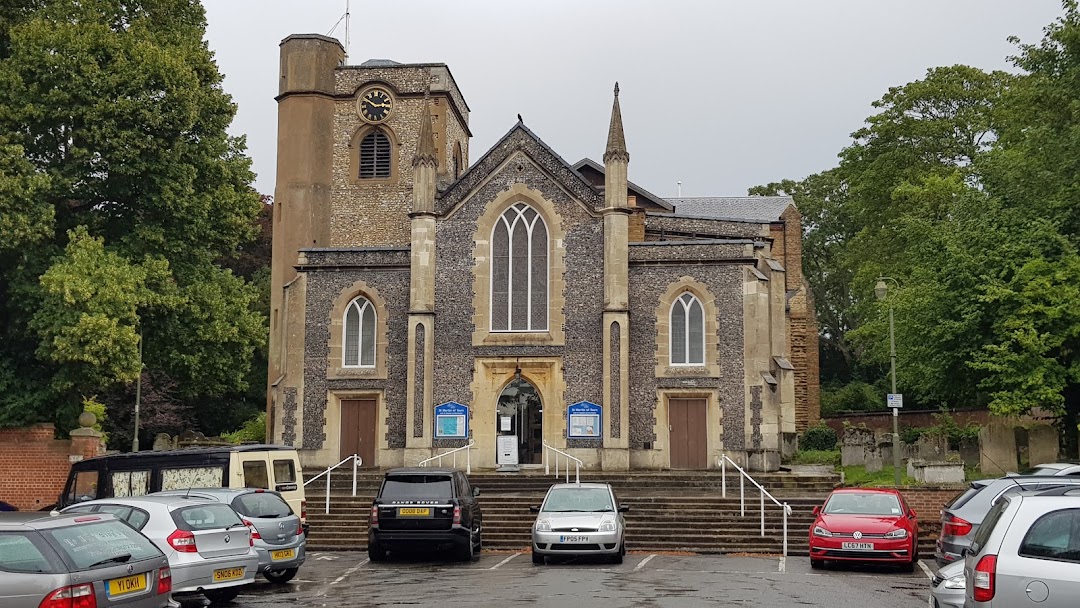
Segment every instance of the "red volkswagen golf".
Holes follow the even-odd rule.
[[[913,570],[917,560],[918,528],[915,512],[908,507],[900,493],[892,489],[837,489],[830,494],[822,507],[814,507],[815,521],[810,530],[809,541],[811,564],[813,568],[821,568],[826,561],[834,561],[901,564],[908,571]]]

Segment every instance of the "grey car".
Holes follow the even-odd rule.
[[[1080,476],[1080,461],[1067,461],[1063,462],[1046,463],[1035,466],[1018,474],[1025,476],[1031,475],[1054,476]]]
[[[959,560],[973,538],[987,513],[1003,497],[1026,491],[1046,490],[1067,485],[1080,486],[1080,478],[1064,476],[1007,476],[997,479],[981,480],[973,481],[967,489],[945,505],[941,512],[941,529],[935,550],[935,558],[939,566]]]
[[[172,581],[166,556],[144,536],[110,515],[50,515],[37,512],[0,513],[0,606],[7,608],[55,608],[90,605],[99,608],[122,606],[126,608],[162,608],[169,605]]]
[[[302,528],[301,521],[281,495],[274,491],[259,489],[204,488],[153,493],[153,496],[168,495],[207,500],[213,500],[227,504],[235,510],[252,532],[255,548],[259,556],[259,570],[267,580],[276,583],[285,583],[294,577],[305,560],[306,537]]]
[[[966,581],[965,606],[969,608],[1019,608],[1025,606],[1044,608],[1074,608],[1080,595],[1080,488],[1062,487],[1042,492],[1027,492],[1003,498],[992,508],[965,555],[964,570]]]
[[[231,507],[216,501],[167,496],[139,496],[93,500],[66,508],[62,513],[111,513],[125,521],[155,543],[168,559],[172,574],[174,596],[203,594],[211,603],[227,603],[238,595],[241,587],[252,582],[258,570],[258,555],[254,548],[249,529]]]
[[[542,505],[530,507],[531,511],[538,514],[532,530],[532,559],[534,564],[544,564],[547,557],[566,556],[608,556],[616,563],[622,563],[625,552],[625,521],[623,513],[629,511],[629,507],[620,505],[610,484],[602,483],[554,484],[547,493]]]
[[[962,560],[947,564],[935,572],[931,583],[931,594],[929,603],[931,608],[963,608],[965,591],[964,563]]]

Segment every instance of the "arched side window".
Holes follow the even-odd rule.
[[[367,299],[363,297],[358,297],[351,302],[346,309],[343,321],[343,367],[374,367],[376,360],[376,313],[374,305]]]
[[[366,135],[362,140],[360,146],[359,179],[385,179],[391,177],[391,165],[392,149],[391,140],[384,131],[378,129]]]
[[[670,316],[670,365],[704,365],[704,316],[701,302],[692,294],[688,292],[681,295],[672,305]]]
[[[491,240],[492,253],[491,274],[491,332],[543,332],[548,330],[549,271],[548,264],[548,231],[545,223],[536,210],[524,203],[516,203],[506,210],[495,223]]]

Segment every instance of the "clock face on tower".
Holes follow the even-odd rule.
[[[372,88],[363,94],[358,101],[358,108],[362,117],[371,122],[380,122],[386,119],[390,114],[393,108],[393,99],[387,91],[381,88]]]

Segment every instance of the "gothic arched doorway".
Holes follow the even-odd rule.
[[[498,400],[496,427],[498,432],[496,462],[500,465],[538,465],[543,463],[543,423],[542,404],[539,392],[529,381],[518,375],[503,390]],[[516,450],[509,449],[511,445],[516,445]],[[507,462],[515,457],[517,462]]]

